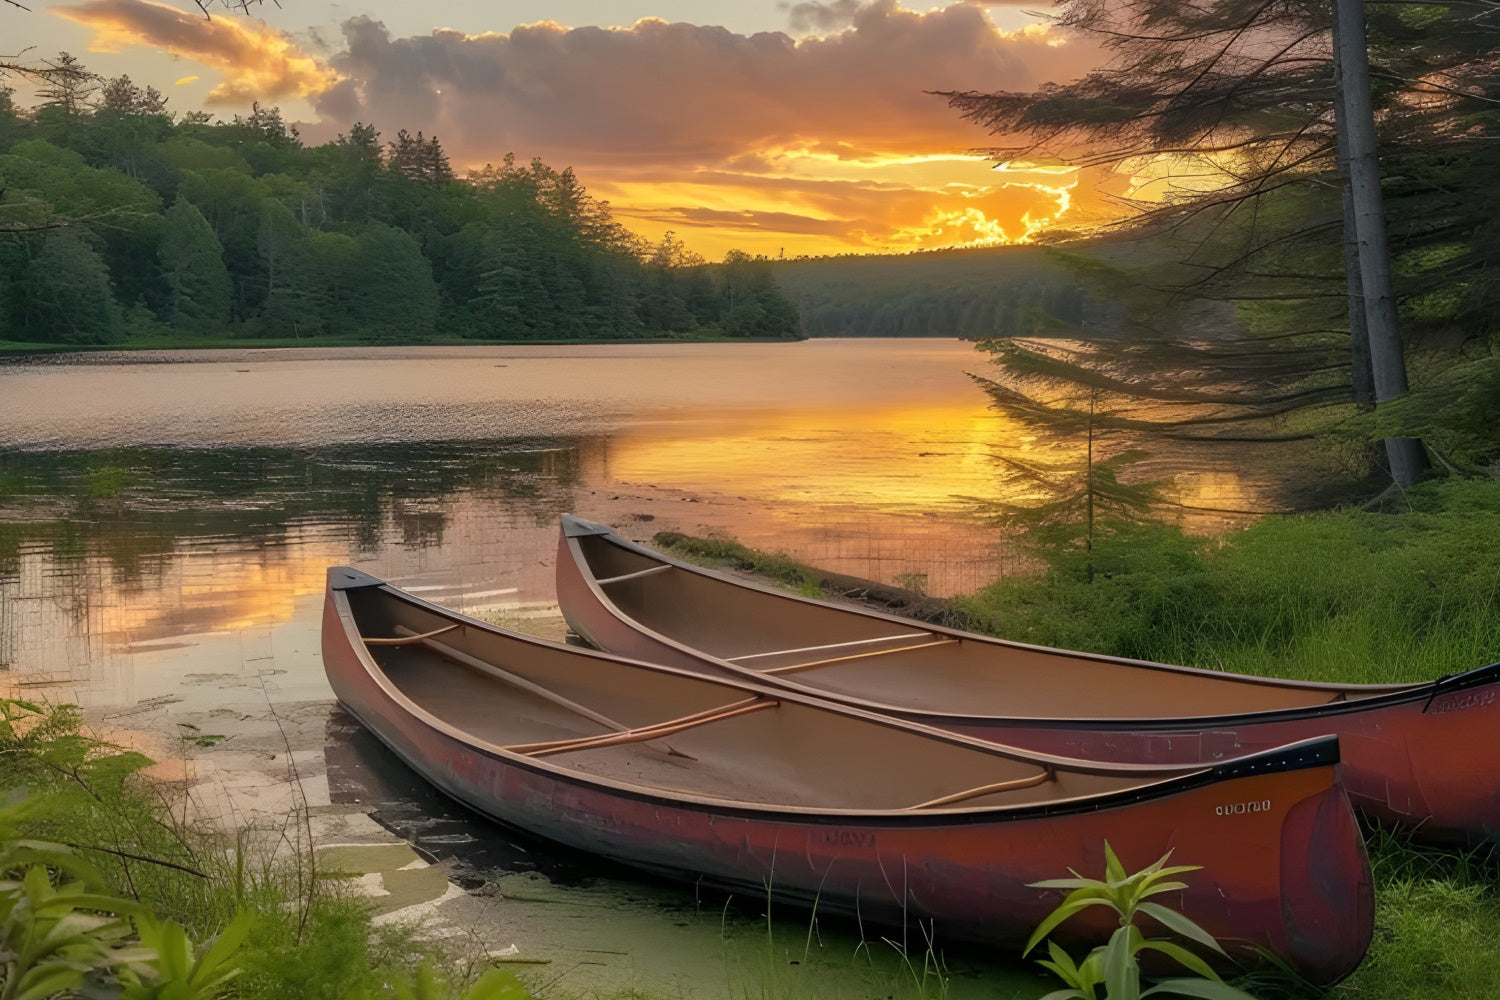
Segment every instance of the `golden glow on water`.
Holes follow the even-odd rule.
[[[955,513],[970,506],[966,498],[988,495],[994,487],[994,469],[989,450],[1019,430],[988,410],[978,399],[963,404],[884,411],[876,408],[789,408],[703,420],[689,417],[635,427],[611,442],[608,471],[613,479],[634,483],[671,483],[683,489],[730,489],[736,494],[764,503],[844,506],[906,514]]]
[[[323,592],[327,567],[348,555],[345,548],[317,542],[281,552],[273,559],[252,561],[226,553],[203,553],[211,570],[201,576],[182,578],[175,588],[185,618],[212,622],[217,629],[235,631],[275,625],[292,619],[298,598]],[[146,613],[133,622],[120,621],[121,631],[139,641],[161,632],[161,622]]]

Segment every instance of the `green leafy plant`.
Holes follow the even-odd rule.
[[[1049,959],[1038,962],[1061,979],[1069,988],[1050,993],[1041,1000],[1135,1000],[1154,995],[1173,995],[1215,1000],[1254,1000],[1248,994],[1225,983],[1203,958],[1181,944],[1164,938],[1146,938],[1135,923],[1138,916],[1149,916],[1174,933],[1223,955],[1223,949],[1207,931],[1185,916],[1149,898],[1187,887],[1173,876],[1198,870],[1199,866],[1167,866],[1171,851],[1146,868],[1128,874],[1107,841],[1105,845],[1106,868],[1104,880],[1086,878],[1071,870],[1073,877],[1032,883],[1032,887],[1069,891],[1063,902],[1037,926],[1022,954],[1028,954],[1065,920],[1092,906],[1105,906],[1117,913],[1119,924],[1107,943],[1096,947],[1078,964],[1056,942],[1048,941]],[[1193,973],[1195,977],[1164,979],[1143,990],[1139,960],[1142,953],[1150,951],[1167,957]]]
[[[138,908],[129,900],[91,892],[79,881],[53,885],[47,867],[37,863],[18,873],[9,872],[0,878],[0,1000],[43,1000],[77,990],[91,974],[105,973],[125,963],[149,958],[149,951],[126,946],[132,929],[128,916]]]
[[[78,989],[91,974],[105,973],[129,961],[146,959],[150,953],[126,946],[132,930],[129,918],[142,909],[133,901],[93,890],[94,870],[66,846],[25,836],[25,827],[45,815],[50,806],[44,799],[14,789],[0,800],[0,1000],[43,1000]],[[71,880],[57,884],[53,877],[71,876]]]
[[[145,903],[108,892],[98,871],[70,846],[27,836],[27,828],[54,818],[60,801],[13,788],[0,799],[0,1000],[37,1000],[74,995],[87,984],[115,983],[121,1000],[217,1000],[226,995],[226,984],[240,971],[236,958],[251,924],[250,914],[241,912],[201,955],[181,925],[157,918]]]
[[[141,944],[151,950],[151,958],[121,969],[120,978],[123,985],[121,1000],[217,1000],[227,994],[229,982],[242,971],[237,961],[237,954],[250,929],[251,917],[243,911],[221,932],[213,943],[199,955],[186,931],[179,924],[147,915],[138,915],[135,920]]]

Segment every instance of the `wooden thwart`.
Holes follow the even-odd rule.
[[[950,644],[959,642],[959,638],[944,638],[935,641],[824,659],[805,663],[788,665],[765,669],[761,673],[775,675],[794,672],[846,662],[901,652],[906,652]]]
[[[818,645],[748,654],[724,658],[729,662],[740,662],[748,660],[801,653],[817,652],[905,639],[923,638],[934,634],[930,632],[914,632],[822,645]]]
[[[456,629],[462,628],[462,624],[456,623],[429,632],[418,634],[409,629],[398,627],[397,631],[411,633],[393,638],[377,638],[363,637],[364,643],[369,646],[401,646],[419,644],[434,637]]]
[[[1049,767],[1037,775],[979,786],[908,807],[909,810],[919,810],[954,804],[998,792],[1028,788],[1056,779],[1055,771]]]
[[[556,693],[519,675],[446,644],[434,641],[427,637],[449,630],[443,629],[419,635],[404,626],[397,626],[394,631],[412,633],[401,637],[400,642],[420,642],[424,647],[450,660],[532,694],[593,721],[616,733],[632,732],[630,727]],[[690,760],[697,758],[677,750],[664,742],[660,748],[670,755]],[[449,628],[462,627],[455,624]],[[394,644],[388,639],[385,644]]]
[[[598,585],[606,585],[651,575],[675,568],[669,564],[664,564],[642,570],[616,576],[595,580]]]
[[[779,700],[757,696],[745,701],[648,726],[613,734],[604,734],[599,736],[508,746],[506,750],[531,756],[543,756],[580,750],[600,748],[650,740],[674,734],[695,727],[735,717],[779,705]]]

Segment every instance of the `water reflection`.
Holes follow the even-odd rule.
[[[0,665],[21,670],[17,683],[56,688],[57,696],[92,703],[91,684],[117,687],[105,679],[131,652],[182,636],[265,628],[293,619],[301,599],[320,593],[327,565],[350,562],[413,586],[443,586],[442,600],[474,612],[550,603],[557,514],[568,509],[619,521],[646,539],[657,529],[722,532],[846,572],[892,580],[904,573],[926,574],[937,591],[978,587],[998,571],[987,530],[954,516],[939,520],[862,504],[853,488],[841,507],[831,497],[791,507],[766,498],[754,482],[732,497],[654,463],[661,437],[649,441],[590,438],[540,442],[426,442],[313,449],[162,450],[138,449],[85,452],[13,452],[0,455]]]
[[[691,345],[681,348],[325,352],[325,359],[286,352],[238,352],[224,358],[107,356],[76,364],[0,365],[0,433],[13,449],[0,452],[0,668],[11,667],[10,681],[87,703],[117,696],[134,652],[187,636],[271,628],[296,618],[302,601],[320,592],[326,565],[348,562],[409,585],[442,588],[439,599],[475,612],[550,603],[556,518],[562,510],[612,522],[642,541],[658,530],[724,534],[840,572],[887,582],[919,581],[935,595],[972,591],[1017,565],[994,531],[974,518],[972,503],[998,489],[994,453],[1032,448],[1030,436],[989,409],[987,397],[963,372],[977,365],[969,346],[942,342],[842,342],[810,345]],[[1179,480],[1202,506],[1244,506],[1239,474],[1217,466]],[[488,437],[442,437],[456,427],[484,429]],[[555,434],[578,424],[590,433]]]
[[[970,400],[914,409],[876,410],[801,406],[771,414],[688,414],[631,428],[612,443],[609,468],[620,481],[672,482],[689,489],[719,489],[730,483],[735,491],[753,494],[767,503],[786,506],[850,506],[893,513],[963,516],[969,509],[968,498],[987,495],[996,481],[989,448],[1016,436],[1019,429]]]

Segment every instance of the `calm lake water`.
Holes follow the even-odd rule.
[[[364,774],[392,768],[378,747],[362,749],[333,705],[317,655],[318,616],[326,566],[349,563],[466,611],[526,621],[551,607],[557,515],[565,511],[614,524],[641,541],[661,530],[724,534],[822,567],[886,582],[918,582],[934,595],[971,591],[1016,566],[1015,558],[974,514],[974,501],[995,496],[994,450],[1025,448],[1027,433],[993,413],[968,372],[987,363],[969,344],[938,340],[821,340],[801,343],[291,350],[88,354],[0,363],[0,693],[82,704],[104,725],[131,732],[158,757],[173,757],[172,727],[210,727],[232,738],[183,769],[233,782],[276,753],[258,745],[254,720],[279,707],[303,720],[309,755],[361,760]],[[1184,493],[1220,506],[1244,502],[1245,487],[1231,471],[1182,476]],[[685,925],[672,904],[652,903],[636,934],[644,954]],[[373,778],[347,782],[309,766],[323,803],[360,802]],[[604,908],[657,891],[604,876]],[[407,790],[381,799],[389,815],[429,814]],[[516,872],[521,850],[474,862]]]

